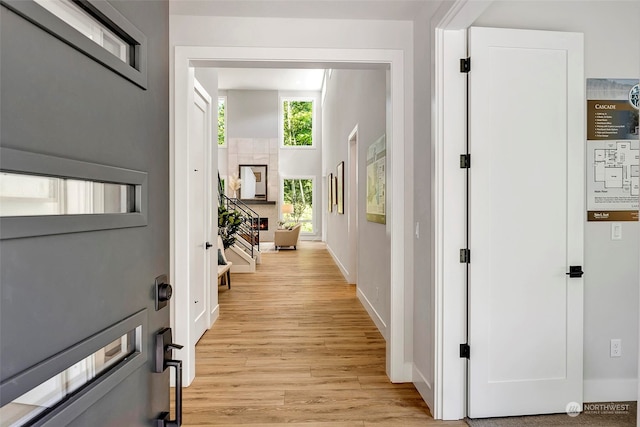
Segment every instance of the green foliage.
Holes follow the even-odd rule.
[[[289,203],[293,205],[294,211],[291,218],[296,222],[298,222],[302,219],[308,220],[312,219],[313,210],[312,206],[313,202],[313,179],[285,179],[283,197],[284,203]]]
[[[312,135],[312,119],[313,101],[283,101],[283,124],[284,146],[310,146],[313,144]]]
[[[244,219],[240,212],[234,210],[232,211],[221,205],[222,206],[218,206],[218,231],[223,243],[225,249],[233,245],[236,240],[236,234],[244,220]]]
[[[226,107],[226,103],[224,98],[219,98],[218,103],[218,145],[225,145],[225,121]]]

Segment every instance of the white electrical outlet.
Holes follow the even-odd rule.
[[[617,357],[621,357],[622,355],[622,346],[621,339],[611,339],[610,344],[610,357],[612,358]]]
[[[622,240],[622,224],[620,223],[612,223],[611,226],[611,239],[614,240]]]

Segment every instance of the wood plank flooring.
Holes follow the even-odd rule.
[[[347,284],[322,243],[302,242],[297,249],[262,254],[263,262],[255,274],[232,274],[232,288],[219,287],[220,318],[201,339],[196,348],[196,379],[183,393],[183,426],[319,427],[390,426],[426,426],[437,425],[466,426],[465,422],[434,422],[429,410],[412,384],[391,384],[385,374],[385,342],[355,295],[355,286]]]

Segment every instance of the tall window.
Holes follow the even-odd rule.
[[[218,145],[222,146],[226,145],[226,97],[218,97]]]
[[[312,99],[294,98],[282,98],[281,103],[282,115],[283,145],[287,147],[309,147],[313,146],[313,117],[314,107]]]
[[[293,214],[285,214],[284,222],[300,222],[302,226],[301,232],[314,233],[314,218],[313,195],[313,186],[314,188],[313,178],[300,178],[296,179],[283,179],[283,203],[293,205]]]

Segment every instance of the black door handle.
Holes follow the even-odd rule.
[[[570,266],[569,272],[565,274],[567,275],[571,278],[578,278],[582,277],[584,273],[582,269],[582,266]]]
[[[168,412],[163,412],[157,420],[156,418],[156,427],[180,427],[182,424],[182,386],[181,382],[182,376],[182,361],[170,359],[165,361],[165,366],[175,368],[175,419],[170,421]]]
[[[172,349],[182,349],[183,346],[173,343],[171,328],[164,328],[156,334],[155,372],[160,373],[164,372],[168,367],[173,367],[175,371],[175,420],[169,418],[169,412],[162,412],[155,422],[155,427],[177,427],[181,426],[182,414],[182,361],[172,359]]]
[[[208,242],[206,242],[205,246],[205,250],[206,248],[207,250],[213,246],[213,245]]]

